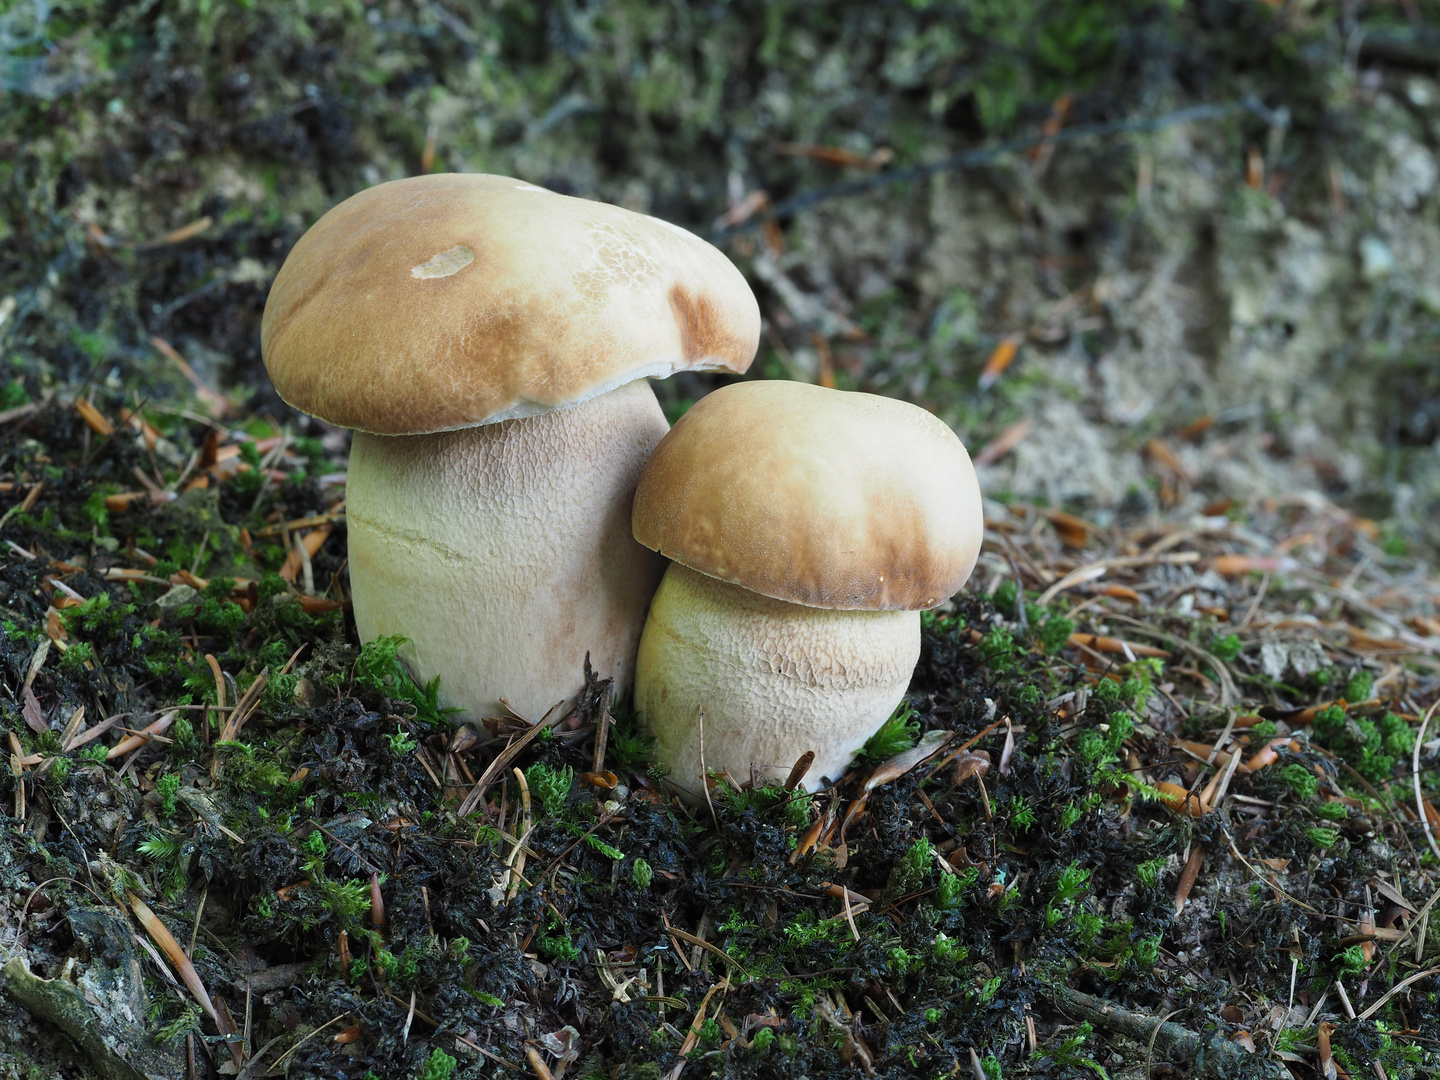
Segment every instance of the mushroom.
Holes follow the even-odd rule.
[[[728,772],[735,781],[781,782],[807,750],[816,755],[803,783],[812,792],[839,774],[902,700],[920,652],[920,610],[941,604],[966,582],[978,556],[983,528],[978,482],[963,444],[943,422],[917,406],[891,399],[792,382],[762,381],[727,385],[698,401],[659,444],[642,477],[634,502],[633,533],[639,542],[673,560],[652,602],[640,644],[636,673],[635,708],[658,741],[657,757],[683,795],[698,797],[708,772]]]
[[[499,176],[448,174],[393,181],[361,192],[328,211],[295,245],[271,288],[262,323],[263,360],[285,401],[334,425],[356,429],[348,468],[347,513],[350,578],[356,624],[362,641],[399,634],[411,640],[401,655],[422,684],[439,675],[441,701],[475,717],[502,715],[502,703],[534,717],[579,692],[585,654],[623,690],[630,683],[638,637],[664,562],[634,542],[628,524],[635,485],[649,455],[669,427],[646,379],[683,370],[745,371],[758,347],[759,309],[743,277],[718,250],[686,231],[657,219]]]

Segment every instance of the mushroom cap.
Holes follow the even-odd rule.
[[[640,377],[664,377],[682,369],[745,371],[755,355],[759,333],[759,306],[741,274],[720,251],[678,226],[607,204],[564,196],[515,179],[483,174],[438,174],[384,183],[356,194],[328,211],[294,246],[272,286],[262,320],[262,351],[271,379],[287,403],[334,424],[378,434],[427,434],[535,415],[582,402]]]
[[[779,380],[731,384],[707,395],[684,414],[655,450],[637,489],[631,522],[637,541],[694,570],[769,597],[812,607],[858,610],[925,609],[939,604],[959,590],[973,570],[983,537],[983,522],[978,482],[965,447],[947,425],[920,407],[889,398]]]

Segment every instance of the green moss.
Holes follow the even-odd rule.
[[[176,796],[181,785],[181,777],[174,773],[168,773],[158,778],[156,782],[156,791],[160,800],[159,809],[161,814],[168,818],[174,815],[176,807]]]
[[[979,647],[982,661],[997,675],[1005,675],[1013,671],[1021,652],[1012,632],[1005,628],[997,626],[991,629],[982,640]]]
[[[1278,773],[1278,778],[1288,785],[1299,798],[1307,800],[1315,798],[1318,794],[1319,788],[1319,781],[1314,772],[1306,766],[1298,763],[1293,763],[1283,767]]]
[[[576,962],[580,956],[580,949],[566,936],[558,935],[540,937],[537,944],[541,954],[553,960],[570,963]]]
[[[1347,682],[1344,694],[1345,699],[1350,702],[1361,702],[1370,700],[1373,693],[1374,677],[1371,672],[1363,669],[1356,671]]]
[[[1383,783],[1391,777],[1396,761],[1413,747],[1413,736],[1404,720],[1387,712],[1378,723],[1365,717],[1351,718],[1340,706],[1332,706],[1317,713],[1312,723],[1312,732],[1319,743],[1339,755],[1357,772],[1373,783]]]
[[[400,635],[371,640],[363,646],[355,665],[355,681],[363,686],[414,706],[418,720],[431,724],[441,724],[449,713],[457,710],[439,706],[439,677],[434,678],[423,688],[416,683],[398,657],[398,649],[410,640]]]
[[[547,814],[559,815],[563,810],[574,781],[574,771],[568,766],[555,768],[538,761],[525,771],[526,780],[532,799],[538,802]]]
[[[1222,662],[1229,663],[1235,660],[1240,654],[1244,644],[1238,636],[1233,634],[1218,635],[1212,639],[1209,645],[1209,652]]]
[[[1045,652],[1052,655],[1056,654],[1067,645],[1070,635],[1075,632],[1076,624],[1071,620],[1057,614],[1046,619],[1039,627],[1038,639]]]
[[[81,675],[95,660],[95,652],[93,646],[85,642],[76,642],[71,644],[61,658],[61,669],[72,676]]]
[[[919,735],[920,726],[914,715],[910,701],[903,701],[880,729],[866,743],[860,753],[860,759],[874,763],[882,762],[913,747]]]

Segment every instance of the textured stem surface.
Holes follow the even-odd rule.
[[[640,472],[668,426],[647,382],[640,380],[560,412],[432,435],[387,437],[356,433],[350,458],[347,503],[350,569],[355,616],[362,641],[401,633],[414,642],[401,654],[422,684],[438,675],[442,703],[459,707],[475,719],[503,714],[500,697],[532,720],[582,689],[585,652],[600,675],[614,677],[621,692],[628,688],[646,608],[664,569],[663,559],[634,542],[629,519]]]
[[[761,781],[783,782],[800,755],[813,750],[817,755],[803,782],[808,791],[820,788],[823,777],[837,778],[868,738],[885,722],[903,696],[920,653],[920,619],[917,611],[859,611],[813,608],[771,599],[672,563],[654,599],[642,639],[636,673],[636,709],[656,736],[658,761],[671,770],[671,781],[694,798],[702,796],[701,736],[705,770],[728,770],[737,782],[749,781],[753,769]],[[702,732],[697,716],[703,704],[705,718]]]

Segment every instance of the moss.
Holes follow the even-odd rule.
[[[910,702],[902,701],[891,716],[879,730],[869,738],[860,753],[862,759],[871,762],[882,762],[913,747],[919,735],[920,726],[914,715]]]

